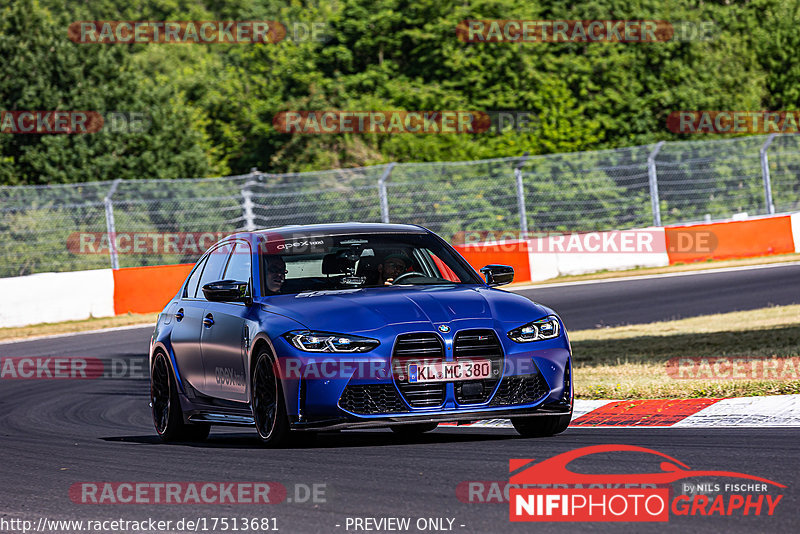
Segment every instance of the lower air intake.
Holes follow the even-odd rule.
[[[356,414],[365,415],[408,412],[408,410],[398,394],[393,384],[369,384],[367,385],[348,385],[341,396],[339,402],[339,407]]]
[[[541,399],[549,393],[549,389],[543,377],[538,372],[533,374],[524,375],[508,376],[503,378],[497,391],[489,405],[497,406],[510,405],[531,404]]]

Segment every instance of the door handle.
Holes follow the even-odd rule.
[[[209,314],[207,314],[203,320],[203,324],[207,327],[211,327],[214,323],[213,316],[210,312]]]
[[[182,308],[176,312],[174,316],[179,323],[184,317],[184,312]]]

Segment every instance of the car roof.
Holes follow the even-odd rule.
[[[401,224],[371,223],[349,222],[345,223],[335,223],[300,225],[289,225],[252,231],[241,231],[232,233],[219,240],[208,249],[213,248],[220,244],[238,239],[264,238],[268,241],[284,238],[297,238],[299,233],[308,237],[329,235],[368,234],[399,234],[415,234],[419,235],[430,234],[429,230],[419,225]]]
[[[290,225],[274,228],[258,230],[252,233],[256,234],[279,233],[295,233],[299,231],[315,234],[339,234],[384,233],[410,233],[421,234],[429,232],[419,225],[401,224],[375,223],[347,222],[345,223],[332,223],[300,225]]]
[[[257,230],[250,232],[242,231],[234,233],[223,238],[220,242],[230,239],[243,238],[250,236],[266,238],[268,241],[282,236],[289,237],[295,237],[299,234],[311,236],[361,234],[391,233],[414,234],[426,234],[430,233],[426,228],[417,225],[401,224],[369,223],[348,222],[344,223],[312,224],[306,225],[290,225],[266,229]]]

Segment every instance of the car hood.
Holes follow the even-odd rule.
[[[290,317],[312,330],[351,333],[373,330],[387,326],[408,323],[438,324],[467,319],[487,319],[517,325],[546,316],[552,311],[520,295],[476,285],[463,286],[424,286],[373,288],[333,291],[323,291],[267,297],[260,302],[264,311]]]

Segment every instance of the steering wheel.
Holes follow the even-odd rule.
[[[397,277],[397,278],[393,280],[392,285],[395,285],[401,282],[401,280],[414,276],[421,276],[425,277],[428,276],[423,273],[416,271],[412,271],[403,274]]]

